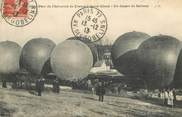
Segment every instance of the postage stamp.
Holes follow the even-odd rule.
[[[107,23],[107,19],[103,12],[100,10],[94,7],[86,7],[79,9],[73,16],[71,22],[71,29],[73,33],[76,37],[82,37],[87,38],[91,41],[94,42],[99,40],[104,37],[104,36],[106,33],[108,25]]]
[[[33,21],[37,14],[38,8],[37,9],[37,4],[35,0],[3,0],[1,7],[2,16],[8,24],[13,25],[11,26],[21,27],[25,26],[29,24]]]

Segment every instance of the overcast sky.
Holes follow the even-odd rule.
[[[134,31],[139,31],[144,32],[152,36],[162,34],[170,35],[182,40],[182,1],[180,0],[71,0],[37,0],[38,5],[49,5],[53,4],[57,5],[66,4],[73,4],[71,5],[78,4],[115,4],[119,5],[119,4],[123,5],[127,4],[131,5],[132,4],[147,4],[151,6],[148,8],[98,8],[106,15],[108,23],[108,29],[106,34],[103,39],[108,39],[113,41],[119,36],[126,32]],[[34,21],[30,24],[24,27],[14,27],[6,23],[2,17],[0,19],[0,41],[9,40],[14,41],[18,43],[22,46],[29,40],[33,38],[39,37],[48,38],[52,39],[54,42],[58,43],[72,36],[73,36],[70,25],[72,16],[79,8],[39,8],[38,13]],[[160,7],[156,8],[153,6],[160,4]]]

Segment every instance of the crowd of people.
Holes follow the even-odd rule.
[[[172,107],[173,108],[175,104],[176,100],[176,92],[174,88],[173,89],[167,88],[168,89],[164,89],[160,91],[160,97],[163,101],[163,105]]]
[[[172,107],[172,109],[175,105],[177,100],[176,99],[176,92],[175,88],[169,88],[165,89],[159,91],[161,92],[159,94],[161,95],[159,95],[163,102],[164,107],[165,106]],[[91,88],[93,95],[96,94],[99,98],[98,100],[102,102],[103,102],[105,93],[106,91],[104,83],[105,84],[104,82],[98,82],[96,86],[94,86]]]
[[[94,82],[90,80],[88,80],[87,84],[86,82],[87,86],[88,87],[86,88],[91,90],[93,95],[97,95],[98,97],[98,101],[99,101],[103,102],[104,100],[104,96],[106,92],[106,87],[107,83],[103,81],[99,81],[97,78],[95,81],[94,79]],[[166,106],[174,108],[173,107],[175,106],[176,102],[176,92],[175,88],[168,88],[160,90],[159,96],[162,100],[163,105]],[[41,78],[36,80],[35,84],[36,86],[35,88],[38,96],[41,96],[42,94],[43,89],[44,91],[44,86],[45,80],[42,76]],[[53,88],[53,92],[58,93],[60,92],[60,83],[59,79],[55,78],[53,82],[52,83],[53,87],[51,88]],[[1,85],[5,87],[5,83],[4,83]],[[79,84],[80,84],[80,82],[76,82]],[[118,92],[120,92],[119,90],[118,88]],[[83,84],[82,82],[81,84]]]

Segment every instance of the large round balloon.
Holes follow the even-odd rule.
[[[115,60],[125,53],[132,50],[137,49],[141,43],[149,38],[150,36],[147,34],[146,33],[133,31],[134,32],[129,32],[122,35],[115,41],[113,45],[111,50],[111,54],[113,62],[115,62]]]
[[[130,77],[136,78],[140,76],[141,72],[140,65],[140,61],[138,59],[138,54],[137,50],[132,50],[127,52],[121,56],[116,60],[115,61],[115,65],[114,67],[121,73]]]
[[[51,55],[51,66],[56,75],[61,79],[69,80],[72,81],[72,80],[85,78],[88,74],[93,64],[93,58],[92,53],[90,49],[87,45],[82,42],[78,40],[65,40],[65,41],[56,46]]]
[[[142,70],[142,72],[141,76],[147,84],[148,88],[162,88],[168,86],[173,80],[174,75],[176,67],[178,57],[180,52],[181,46],[180,42],[175,38],[170,36],[161,35],[159,36],[155,36],[143,42],[140,46],[138,50],[139,52],[139,57],[142,62],[142,63],[140,66]]]
[[[36,38],[34,39],[33,39],[27,42],[24,46],[22,50],[20,62],[21,66],[26,69],[30,72],[34,74],[40,75],[41,74],[44,72],[43,69],[43,67],[45,71],[47,67],[48,68],[49,68],[49,64],[48,64],[50,57],[52,51],[55,46],[55,43],[51,40],[44,38]]]
[[[94,65],[98,60],[98,51],[96,46],[95,43],[91,42],[88,38],[80,37],[72,37],[67,40],[79,40],[85,43],[91,50],[93,57],[93,67]]]
[[[179,55],[176,67],[174,78],[174,84],[173,85],[177,88],[182,88],[182,50],[181,50]]]
[[[21,48],[17,43],[10,41],[2,41],[4,42],[0,42],[0,74],[6,74],[17,73],[15,72],[19,71],[19,61],[21,52]]]

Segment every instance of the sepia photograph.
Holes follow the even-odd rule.
[[[182,117],[182,21],[182,0],[81,0],[0,0],[0,117]]]

